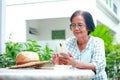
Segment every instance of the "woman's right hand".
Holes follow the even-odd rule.
[[[56,52],[55,55],[54,53],[51,59],[52,64],[59,64],[59,56]]]

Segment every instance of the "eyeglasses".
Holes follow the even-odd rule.
[[[70,29],[75,29],[76,27],[80,29],[86,26],[85,24],[77,23],[79,24],[71,23],[70,25]]]

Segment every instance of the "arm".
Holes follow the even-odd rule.
[[[90,61],[94,64],[95,68],[97,74],[98,73],[103,70],[105,70],[106,64],[105,52],[104,43],[102,39],[98,40],[100,41],[97,41],[95,46],[94,47],[93,53],[94,53],[92,57],[92,61]]]
[[[95,67],[93,63],[91,63],[79,62],[75,61],[72,65],[74,67],[82,69],[90,69],[95,72]]]
[[[95,72],[95,67],[93,63],[87,63],[74,60],[73,56],[69,53],[68,52],[69,56],[69,57],[62,59],[60,59],[62,63],[63,62],[67,63],[67,65],[72,65],[74,67],[82,69],[90,69]]]

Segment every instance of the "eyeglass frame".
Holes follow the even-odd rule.
[[[75,29],[76,27],[80,29],[86,26],[86,24],[78,23],[79,24],[72,23],[70,25],[70,29]],[[72,25],[74,24],[74,26]]]

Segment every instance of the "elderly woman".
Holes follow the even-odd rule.
[[[68,54],[68,56],[66,56],[63,54],[61,54],[65,57],[64,58],[60,58],[58,54],[54,54],[54,56],[52,58],[52,63],[55,64],[64,64],[71,65],[75,68],[80,69],[90,69],[95,72],[96,75],[94,79],[92,80],[107,80],[107,76],[105,70],[106,64],[105,53],[104,44],[103,40],[97,37],[90,36],[89,34],[94,31],[95,27],[92,16],[91,15],[89,12],[77,10],[78,11],[74,12],[70,19],[71,22],[70,27],[70,28],[74,35],[74,37],[71,37],[66,40],[66,46],[69,51]]]

